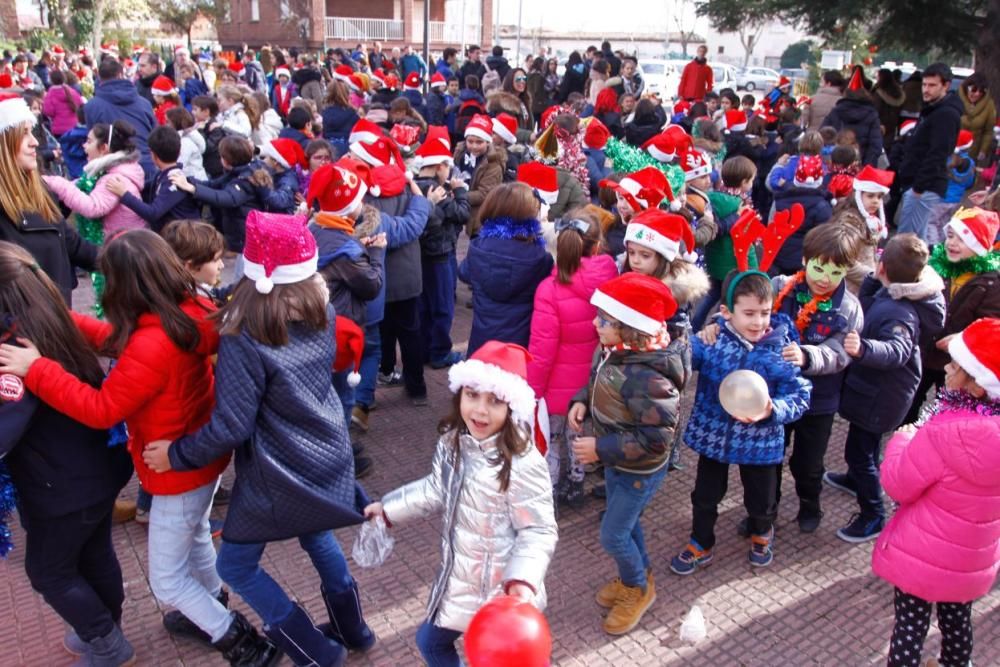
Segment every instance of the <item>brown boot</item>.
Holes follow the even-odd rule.
[[[120,524],[135,519],[137,508],[135,500],[116,499],[114,505],[112,519],[114,524]]]
[[[624,635],[631,631],[640,621],[647,610],[655,600],[656,595],[654,586],[648,584],[645,592],[639,587],[631,587],[622,585],[622,591],[604,622],[603,627],[606,633],[613,635]]]
[[[597,593],[595,599],[598,605],[604,608],[611,609],[619,595],[625,587],[622,584],[620,577],[616,578],[601,588]],[[647,569],[646,575],[647,587],[654,587],[651,569]]]
[[[363,432],[368,432],[369,428],[369,411],[359,405],[355,405],[352,409],[351,420],[351,424]]]

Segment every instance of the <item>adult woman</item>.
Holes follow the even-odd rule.
[[[581,56],[579,52],[574,51],[569,54],[563,78],[559,87],[558,94],[555,101],[561,103],[565,102],[573,92],[583,94],[586,81],[586,69]]]
[[[593,63],[589,72],[588,82],[588,86],[586,94],[587,100],[590,105],[594,105],[598,94],[607,85],[607,81],[610,75],[610,67],[607,61],[600,59],[596,59]]]
[[[330,142],[334,149],[335,157],[342,155],[347,151],[347,142],[351,129],[359,118],[357,110],[350,105],[348,88],[342,81],[333,81],[328,85],[325,106],[321,112],[323,129],[323,138]]]
[[[833,127],[838,130],[847,129],[854,131],[859,147],[863,165],[876,166],[878,159],[882,152],[883,144],[881,128],[878,114],[870,94],[863,84],[863,71],[857,65],[851,79],[851,83],[845,91],[842,99],[838,100],[822,125]]]
[[[45,188],[39,174],[36,152],[38,144],[31,131],[36,119],[22,98],[14,94],[2,94],[0,98],[0,240],[11,242],[26,249],[57,286],[66,303],[70,304],[72,291],[77,285],[75,266],[90,271],[95,269],[97,248],[79,237],[75,230],[67,224]]]
[[[973,144],[969,151],[969,155],[978,162],[982,163],[987,158],[992,139],[992,132],[997,119],[997,113],[995,104],[988,92],[986,78],[978,71],[963,81],[959,89],[959,95],[966,110],[961,119],[961,127],[973,133]]]
[[[520,108],[515,116],[518,120],[518,128],[529,130],[533,129],[534,123],[531,112],[532,106],[532,98],[527,89],[528,74],[524,69],[517,67],[511,69],[505,77],[502,86],[502,91],[518,98],[520,102]]]
[[[530,110],[534,119],[538,121],[542,112],[552,104],[552,95],[548,89],[544,70],[545,62],[542,58],[535,58],[532,62],[528,75],[527,82],[527,90],[531,100]]]
[[[890,70],[883,68],[878,71],[876,83],[872,93],[873,102],[879,117],[883,135],[883,145],[887,153],[893,143],[900,120],[900,113],[905,97],[901,87],[892,74]]]
[[[544,70],[545,90],[547,96],[549,100],[555,100],[559,91],[562,78],[558,73],[558,60],[555,58],[551,58],[546,61]]]

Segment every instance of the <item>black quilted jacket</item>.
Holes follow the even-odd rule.
[[[294,323],[289,326],[289,344],[277,348],[261,344],[246,334],[223,336],[219,342],[214,411],[210,421],[197,432],[173,442],[169,452],[172,467],[178,471],[202,467],[227,451],[235,450],[236,479],[222,535],[229,542],[255,543],[279,540],[363,522],[360,510],[369,500],[355,480],[352,453],[341,405],[331,383],[335,344],[333,311],[330,307],[328,329],[319,332]]]

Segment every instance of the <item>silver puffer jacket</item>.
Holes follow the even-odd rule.
[[[439,439],[429,475],[395,490],[383,498],[385,516],[394,524],[443,511],[442,540],[442,566],[432,587],[426,618],[439,627],[464,632],[481,605],[501,593],[506,582],[514,580],[525,582],[537,592],[532,602],[542,610],[546,602],[544,578],[558,538],[552,499],[552,488],[545,459],[532,444],[524,454],[513,458],[508,491],[499,491],[496,436],[480,441],[467,434],[460,435],[459,457],[454,456],[453,433],[446,433]]]

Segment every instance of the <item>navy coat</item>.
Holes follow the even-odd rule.
[[[775,212],[787,210],[797,203],[802,205],[805,215],[803,223],[795,233],[790,236],[782,246],[775,259],[774,266],[783,273],[794,273],[802,268],[803,250],[803,243],[806,233],[820,224],[827,222],[832,216],[831,194],[821,187],[817,188],[799,187],[794,186],[774,194]]]
[[[152,230],[158,233],[170,222],[181,219],[201,219],[201,207],[196,202],[192,195],[173,186],[169,179],[169,172],[182,168],[176,165],[157,173],[153,183],[153,201],[146,203],[128,191],[121,196],[121,203],[145,220]]]
[[[133,83],[124,79],[102,81],[96,87],[93,98],[83,107],[87,128],[92,129],[95,124],[102,123],[112,124],[117,120],[126,120],[136,132],[134,141],[141,154],[140,161],[148,181],[155,177],[156,169],[152,162],[147,142],[149,133],[158,125],[149,101],[140,96]]]

